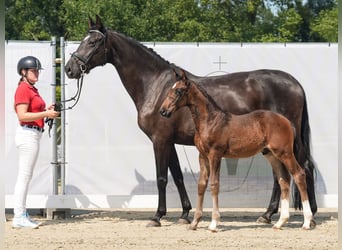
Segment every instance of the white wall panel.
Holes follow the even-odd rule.
[[[137,112],[133,103],[123,86],[114,67],[110,65],[95,68],[85,77],[81,100],[74,110],[67,112],[67,168],[66,193],[76,195],[108,195],[108,207],[118,207],[137,206],[136,197],[140,195],[150,195],[156,199],[157,190],[154,159],[152,144],[137,126]],[[264,68],[279,69],[288,72],[298,79],[305,89],[307,97],[312,135],[313,156],[318,166],[316,190],[318,196],[319,206],[329,206],[337,204],[337,58],[337,44],[319,44],[198,44],[163,43],[154,45],[145,43],[164,58],[198,75],[208,75]],[[228,176],[227,169],[222,168],[221,194],[224,198],[219,201],[224,206],[246,206],[265,207],[270,197],[272,186],[271,170],[260,155],[252,159],[242,159],[238,161],[237,173]],[[192,147],[177,146],[187,189],[195,205],[197,183],[191,172],[197,176],[199,170],[196,149]],[[169,180],[167,201],[168,207],[180,207],[179,198],[170,175]],[[76,89],[76,81],[67,79],[67,97],[72,96]],[[67,61],[69,54],[76,50],[78,43],[69,43],[66,49]]]

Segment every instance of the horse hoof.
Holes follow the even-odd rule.
[[[160,221],[152,220],[145,226],[148,227],[161,227],[161,225]]]
[[[190,224],[190,221],[186,218],[181,218],[178,220],[178,224]]]
[[[260,216],[257,220],[256,222],[259,223],[267,224],[271,224],[271,220],[264,217]]]

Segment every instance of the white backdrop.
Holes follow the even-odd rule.
[[[13,194],[17,174],[18,164],[17,150],[14,141],[15,132],[18,125],[18,121],[14,109],[14,94],[20,77],[17,72],[17,63],[21,57],[31,55],[37,57],[40,61],[44,69],[40,75],[39,80],[36,84],[40,94],[44,99],[47,105],[51,104],[52,58],[52,49],[51,42],[22,42],[10,41],[5,43],[5,73],[6,71],[5,80],[5,165],[4,167],[6,175],[5,180],[5,194]],[[41,142],[40,153],[31,183],[29,191],[30,194],[45,194],[47,195],[52,193],[52,180],[51,157],[51,141],[45,132]]]
[[[157,190],[154,159],[152,144],[138,127],[135,107],[123,86],[115,69],[111,65],[96,68],[85,77],[81,100],[74,110],[67,113],[66,156],[67,165],[66,170],[66,192],[72,199],[68,205],[79,207],[157,207]],[[163,43],[154,45],[146,43],[164,58],[198,75],[206,75],[257,69],[263,68],[278,69],[288,72],[298,79],[306,91],[312,135],[313,156],[318,166],[316,190],[318,197],[318,205],[322,207],[337,207],[337,171],[338,167],[337,156],[337,100],[337,44],[319,44],[199,44]],[[222,181],[220,206],[233,207],[243,207],[247,206],[264,207],[268,204],[272,186],[271,170],[260,155],[258,157],[239,160],[236,173],[228,175],[226,167],[222,169],[222,177],[227,181]],[[196,180],[199,169],[196,148],[177,146],[187,189],[194,205],[196,197]],[[180,201],[171,177],[169,177],[167,207],[180,207]],[[67,97],[72,96],[76,89],[76,84],[74,80],[67,79]],[[68,43],[66,49],[66,61],[69,54],[76,50],[78,43]]]

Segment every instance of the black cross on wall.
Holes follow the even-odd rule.
[[[227,62],[221,61],[221,56],[219,56],[219,61],[217,62],[212,62],[215,64],[219,64],[219,71],[221,71],[221,65],[223,64],[227,64]]]

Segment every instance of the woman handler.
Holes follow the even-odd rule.
[[[29,186],[38,155],[41,136],[44,131],[44,118],[56,118],[59,114],[59,112],[54,111],[54,105],[49,106],[46,110],[46,105],[34,84],[38,81],[40,70],[42,69],[40,61],[35,57],[31,56],[27,56],[20,59],[17,65],[17,69],[18,73],[21,77],[15,93],[14,103],[15,109],[19,122],[15,137],[15,142],[19,152],[19,165],[18,174],[14,190],[15,203],[14,206],[14,215],[12,223],[12,228],[38,228],[39,224],[31,220],[26,210],[26,200]]]

